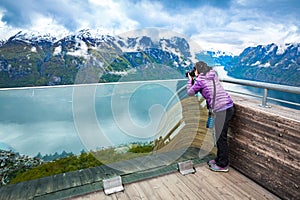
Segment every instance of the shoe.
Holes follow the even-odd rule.
[[[229,167],[228,166],[224,167],[221,167],[215,164],[211,164],[209,167],[210,170],[217,172],[228,172],[229,171]]]
[[[212,160],[207,161],[207,163],[210,167],[212,164],[216,164],[216,163],[214,159]]]

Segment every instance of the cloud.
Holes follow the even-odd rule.
[[[224,9],[228,8],[230,6],[231,2],[230,0],[208,0],[210,1],[204,0],[192,0],[188,1],[184,0],[175,0],[171,1],[167,0],[155,0],[150,2],[158,3],[162,4],[164,8],[171,13],[175,13],[173,12],[178,11],[180,12],[185,11],[194,10],[200,7],[207,6],[219,8]],[[146,2],[144,1],[135,1],[138,2]]]
[[[261,1],[255,0],[251,1],[241,0],[234,1],[226,0],[193,0],[189,1],[183,0],[176,0],[172,1],[164,0],[105,0],[101,1],[97,0],[67,0],[63,1],[55,0],[41,0],[37,1],[29,0],[23,0],[21,4],[15,1],[7,0],[2,0],[0,7],[0,39],[7,39],[10,34],[15,33],[21,30],[31,30],[50,33],[69,32],[73,32],[82,29],[89,29],[98,30],[105,34],[116,35],[137,29],[150,28],[162,28],[177,32],[192,38],[198,41],[200,45],[213,48],[225,48],[222,50],[234,51],[239,52],[249,44],[257,45],[263,42],[272,42],[276,43],[293,42],[298,42],[300,33],[299,27],[300,9],[300,5],[297,0],[271,0]]]
[[[70,30],[75,30],[80,27],[79,20],[80,16],[79,13],[84,15],[90,11],[88,1],[69,1],[47,0],[36,1],[30,0],[23,0],[22,4],[15,1],[3,0],[1,6],[4,11],[2,17],[2,21],[13,27],[22,28],[31,28],[31,26],[37,25],[36,21],[40,18],[50,19],[56,23],[61,25],[66,28]]]

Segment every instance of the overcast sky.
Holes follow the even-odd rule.
[[[83,29],[88,29],[97,30],[104,34],[115,35],[121,34],[125,32],[146,28],[162,28],[182,34],[196,42],[204,49],[222,50],[236,54],[241,52],[245,47],[274,43],[279,44],[300,42],[300,4],[299,0],[240,0],[233,1],[225,0],[21,0],[1,0],[0,7],[0,40],[5,40],[20,31],[37,31],[41,33],[48,33],[52,34],[65,33],[71,33]]]

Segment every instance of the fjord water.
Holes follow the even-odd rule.
[[[236,91],[236,92],[248,94],[262,97],[265,91],[261,88],[257,88],[249,86],[242,86],[234,84],[224,82],[222,83],[225,89],[232,91]],[[295,94],[284,92],[272,90],[268,90],[268,97],[270,97],[276,99],[295,103],[300,104],[300,96],[299,94]],[[234,79],[234,78],[227,75],[227,71],[225,71],[223,66],[218,66],[213,68],[218,72],[218,76],[224,79]],[[274,104],[283,106],[295,109],[300,109],[299,106],[278,101],[273,101],[275,100],[268,99],[268,102]],[[248,96],[248,98],[254,98],[249,96]]]
[[[60,153],[63,151],[70,152],[77,154],[83,150],[87,151],[109,147],[114,147],[131,143],[142,143],[152,141],[162,135],[154,135],[158,132],[160,122],[164,119],[163,123],[167,124],[171,121],[175,122],[181,119],[181,106],[177,107],[176,115],[168,116],[173,118],[172,120],[164,118],[170,109],[182,99],[186,96],[185,88],[186,80],[171,80],[167,81],[155,81],[102,84],[79,86],[71,86],[53,87],[0,90],[0,149],[14,149],[15,151],[25,155],[34,156],[40,152],[42,155]],[[227,89],[237,91],[261,95],[262,91],[243,86],[230,85],[222,83]],[[281,98],[285,99],[286,94],[275,93],[276,96],[281,95]],[[83,91],[91,91],[89,94]],[[299,94],[295,101],[299,100]]]
[[[72,116],[72,88],[68,87],[60,87],[62,88],[34,89],[24,89],[0,91],[0,108],[1,112],[0,119],[0,141],[8,145],[18,152],[26,155],[35,156],[39,151],[43,154],[58,152],[63,150],[75,152],[78,152],[77,147],[83,149],[82,145],[76,134]]]
[[[110,146],[114,146],[123,145],[128,143],[153,141],[157,136],[152,134],[157,131],[159,123],[166,111],[179,101],[176,91],[178,87],[176,80],[172,82],[141,83],[137,83],[105,84],[80,86],[84,91],[90,88],[94,91],[90,96],[86,97],[84,93],[80,93],[77,86],[34,88],[3,90],[0,91],[0,148],[9,147],[22,154],[34,156],[40,152],[42,155],[60,153],[63,151],[70,152],[77,154],[84,150],[93,150]],[[88,136],[95,124],[91,124],[93,120],[84,120],[78,121],[78,115],[82,119],[89,119],[95,117],[98,132],[93,135]],[[92,112],[88,113],[84,111],[85,105],[91,102],[86,99],[93,99]],[[100,133],[108,142],[101,141]],[[73,103],[74,101],[79,102],[79,106]],[[182,116],[175,116],[179,118]]]

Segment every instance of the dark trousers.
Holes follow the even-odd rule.
[[[234,107],[231,107],[226,110],[218,112],[216,112],[215,126],[217,145],[217,156],[215,159],[217,165],[221,167],[224,167],[228,165],[229,164],[228,151],[227,135],[229,122],[233,116],[234,112]]]

